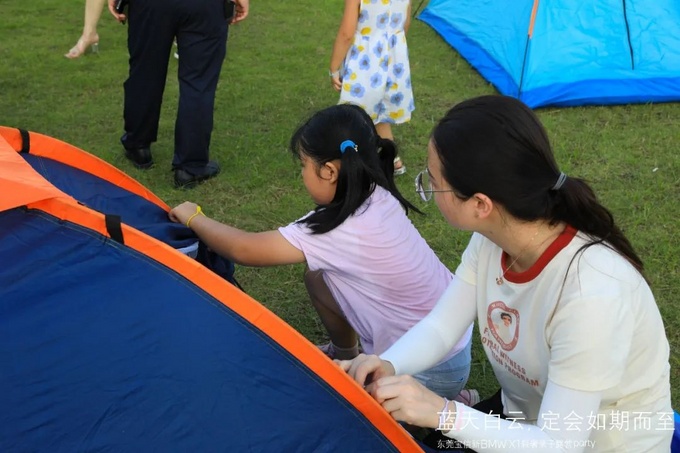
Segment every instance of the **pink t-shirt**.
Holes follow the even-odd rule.
[[[324,234],[312,234],[305,224],[293,223],[279,229],[280,233],[295,247],[304,253],[310,271],[322,270],[325,281],[350,324],[360,336],[363,349],[366,353],[380,354],[387,349],[410,328],[430,312],[452,279],[452,274],[441,262],[407,217],[398,200],[379,185],[360,209],[333,230]],[[446,357],[447,360],[467,345],[471,337],[471,328]]]

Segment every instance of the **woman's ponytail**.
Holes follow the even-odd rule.
[[[639,271],[643,275],[643,263],[634,250],[633,246],[616,224],[612,213],[599,202],[593,190],[583,179],[568,177],[558,190],[551,190],[549,194],[550,206],[547,213],[547,217],[552,223],[565,222],[591,237],[592,241],[585,245],[584,248],[597,243],[604,243],[615,250],[629,261]]]

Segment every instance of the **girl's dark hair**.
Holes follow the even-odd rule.
[[[547,134],[534,112],[523,103],[511,97],[491,95],[474,98],[454,106],[435,127],[431,137],[441,162],[443,177],[461,198],[466,199],[477,193],[483,193],[502,205],[509,214],[518,219],[529,221],[543,219],[554,225],[563,221],[589,236],[591,240],[582,250],[594,244],[605,243],[624,257],[642,274],[643,264],[629,241],[616,224],[610,211],[600,204],[590,186],[581,178],[567,177],[560,189],[553,189],[561,174],[551,150]]]
[[[408,213],[409,209],[420,212],[400,194],[394,182],[393,173],[393,161],[397,154],[395,142],[380,137],[369,115],[360,107],[348,104],[342,104],[326,108],[316,113],[301,126],[293,135],[290,142],[290,151],[298,158],[305,156],[311,159],[319,166],[334,160],[341,160],[335,195],[330,204],[316,207],[314,213],[302,220],[314,234],[321,234],[332,230],[341,224],[361,206],[373,192],[376,185],[383,187],[395,197]],[[339,145],[349,139],[357,145],[357,151],[350,148],[342,153]]]

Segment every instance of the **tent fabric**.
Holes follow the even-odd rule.
[[[25,149],[32,155],[46,157],[74,168],[87,172],[150,201],[169,211],[169,206],[162,200],[133,178],[103,160],[72,145],[52,137],[34,132],[26,132],[29,144],[24,143],[21,130],[5,126],[0,126],[0,148],[11,149],[19,152]]]
[[[680,453],[680,414],[676,411],[674,411],[674,431],[671,443],[671,450],[670,448],[671,453]]]
[[[49,184],[17,152],[17,143],[5,139],[11,134],[0,128],[0,162],[12,165],[0,165],[0,190],[8,201],[0,211],[0,256],[4,257],[0,281],[0,451],[276,451],[420,451],[419,447],[393,419],[354,382],[307,340],[255,300],[187,256],[126,223],[121,223],[124,245],[109,238],[103,215]],[[27,181],[35,182],[37,189],[32,191]]]
[[[5,239],[0,244],[0,256],[13,256],[11,268],[2,271],[2,303],[0,309],[0,354],[3,358],[0,399],[0,433],[0,451],[116,451],[150,449],[161,451],[216,451],[228,446],[230,451],[337,451],[352,444],[375,452],[395,450],[384,437],[319,378],[291,359],[284,349],[209,295],[146,257],[110,241],[103,241],[76,225],[63,223],[44,213],[17,209],[0,214]],[[60,266],[47,266],[48,262],[60,262]]]
[[[114,231],[116,221],[122,221],[172,247],[188,254],[231,283],[238,285],[234,277],[235,267],[233,262],[217,255],[200,242],[194,232],[186,226],[169,221],[168,216],[169,207],[139,183],[109,164],[73,146],[52,138],[26,131],[0,127],[0,132],[26,162],[43,177],[56,187],[79,202],[110,217]]]
[[[26,166],[25,162],[5,140],[0,136],[0,186],[9,189],[2,192],[2,196],[0,196],[0,211],[13,208],[31,203],[39,200],[43,200],[62,195],[60,191],[43,178],[36,172]]]
[[[675,0],[607,0],[592,2],[521,0],[510,2],[499,0],[431,0],[418,18],[430,25],[501,93],[518,98],[531,107],[660,102],[680,101],[680,3]]]
[[[63,192],[73,197],[83,204],[101,213],[121,214],[121,220],[127,224],[151,236],[168,244],[177,249],[185,248],[198,241],[196,235],[186,226],[169,221],[167,211],[156,204],[129,191],[87,172],[48,158],[26,153],[21,155],[38,173]]]

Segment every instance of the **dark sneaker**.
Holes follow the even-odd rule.
[[[218,163],[214,161],[209,161],[205,167],[201,168],[192,168],[188,170],[181,168],[176,168],[174,171],[174,179],[175,187],[189,189],[194,187],[199,183],[214,177],[220,173],[220,168]]]

